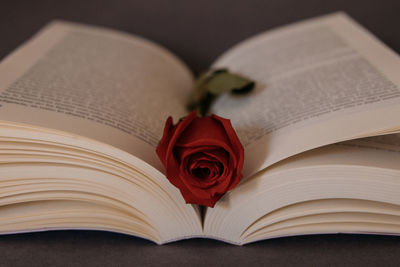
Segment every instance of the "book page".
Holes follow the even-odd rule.
[[[225,95],[216,102],[213,111],[220,116],[230,118],[245,148],[245,177],[278,161],[309,149],[345,140],[397,131],[400,129],[400,61],[398,56],[344,14],[337,13],[320,18],[313,19],[259,35],[236,46],[216,61],[213,67],[218,68],[224,67],[247,76],[255,80],[257,84],[255,89],[250,95],[237,97],[230,95]]]
[[[378,150],[384,150],[392,152],[400,152],[400,134],[390,134],[386,135],[383,135],[364,138],[352,140],[340,143],[338,144],[342,145],[360,147],[370,148]]]
[[[67,132],[67,133],[86,137],[109,144],[141,158],[154,166],[159,167],[155,152],[155,148],[163,132],[164,124],[168,116],[173,116],[175,121],[186,114],[183,104],[192,85],[192,76],[189,70],[173,55],[164,49],[144,39],[118,32],[100,28],[64,22],[53,22],[32,39],[3,61],[0,65],[0,120],[16,123],[23,123]]]

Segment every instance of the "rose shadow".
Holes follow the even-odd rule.
[[[268,150],[269,144],[269,140],[268,135],[263,137],[262,144],[258,149],[256,154],[248,155],[246,153],[246,146],[245,149],[245,154],[244,167],[242,173],[243,173],[243,177],[240,182],[236,187],[226,194],[218,201],[217,205],[225,209],[225,208],[229,209],[231,205],[230,204],[230,196],[232,191],[234,192],[236,188],[240,187],[244,183],[252,179],[251,183],[247,183],[248,190],[254,191],[258,185],[258,180],[255,176],[264,170],[266,168],[261,168],[267,157],[269,149]],[[246,128],[247,130],[250,128]],[[259,129],[254,129],[257,130]]]
[[[235,191],[235,188],[240,187],[241,184],[251,179],[258,173],[262,170],[260,170],[267,157],[269,149],[269,140],[268,135],[262,136],[262,146],[258,146],[257,153],[248,154],[247,151],[246,146],[244,147],[245,151],[243,171],[242,170],[243,177],[240,182],[236,187],[226,194],[218,201],[216,205],[226,208],[230,208],[230,195],[232,191]],[[263,91],[268,89],[268,86],[266,84],[257,82],[253,90],[249,94],[241,95],[233,95],[233,97],[241,99],[246,102],[246,97],[259,97]],[[246,128],[235,127],[235,131],[240,132],[261,132],[259,131],[265,128],[261,124],[258,126],[256,125],[252,127],[244,127]],[[250,191],[257,187],[257,179],[251,182]],[[237,112],[240,112],[240,107],[233,107],[238,109]]]

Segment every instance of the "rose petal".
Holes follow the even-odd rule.
[[[179,154],[181,159],[194,151],[201,152],[207,151],[211,151],[215,149],[220,149],[224,150],[228,153],[231,158],[232,156],[233,163],[236,167],[237,161],[237,159],[235,154],[231,147],[225,143],[220,142],[217,140],[200,140],[192,142],[189,146],[189,144],[184,146],[182,145],[176,147],[177,154]]]
[[[196,177],[202,182],[206,183],[219,174],[219,172],[215,162],[201,160],[196,163],[190,170],[192,174]]]
[[[226,158],[224,159],[222,155],[226,155],[229,154],[224,151],[216,152],[219,150],[214,148],[207,150],[203,152],[197,152],[202,150],[200,146],[200,148],[196,148],[192,150],[189,149],[183,152],[184,159],[182,160],[180,168],[181,169],[181,173],[185,173],[186,177],[182,182],[186,184],[190,189],[197,192],[200,189],[206,189],[215,184],[215,183],[220,176],[213,177],[212,179],[203,180],[199,180],[196,176],[189,172],[188,173],[188,169],[193,169],[195,164],[199,161],[203,161],[202,160],[214,163],[215,166],[217,163],[223,166],[223,172],[227,169]],[[218,160],[218,155],[222,159]],[[210,155],[207,155],[205,152],[206,152]],[[197,187],[199,188],[192,188]],[[218,174],[221,175],[221,173]]]
[[[172,184],[179,188],[185,187],[180,176],[179,170],[179,166],[172,152],[175,144],[178,139],[181,132],[187,127],[188,127],[193,120],[197,116],[196,112],[192,112],[182,121],[180,121],[177,125],[172,128],[170,136],[170,140],[166,148],[165,153],[165,163],[164,165],[166,169],[166,176]]]
[[[226,144],[220,143],[220,145],[228,150],[222,153],[215,151],[221,150],[225,151],[221,147],[215,146],[206,146],[207,149],[202,153],[207,152],[211,156],[212,154],[214,159],[220,159],[220,161],[224,166],[224,171],[217,179],[217,181],[213,180],[212,183],[207,183],[204,181],[196,182],[197,177],[187,173],[187,171],[185,175],[181,175],[182,181],[192,193],[199,197],[203,197],[207,195],[209,197],[213,197],[217,194],[225,193],[229,188],[233,188],[232,184],[237,184],[237,182],[232,183],[231,179],[234,179],[233,171],[232,171],[237,163],[236,157],[231,148],[226,146]],[[181,154],[180,157],[185,159],[194,153],[198,153],[203,150],[203,146],[196,146],[192,147],[180,147],[179,149]],[[223,160],[224,156],[222,154],[229,155],[229,159]],[[181,164],[187,165],[187,160],[182,160]],[[197,145],[197,142],[193,142],[192,145]],[[207,143],[213,143],[211,140]]]
[[[229,139],[224,130],[223,126],[219,122],[219,121],[214,119],[210,117],[195,117],[191,123],[190,127],[189,127],[183,131],[176,145],[190,145],[193,141],[206,140],[214,140],[222,142],[226,144],[229,144]]]
[[[221,195],[217,195],[210,197],[204,198],[200,198],[195,196],[189,192],[185,190],[181,190],[181,193],[184,198],[186,203],[190,204],[194,204],[206,206],[213,208],[218,200],[223,196]]]
[[[205,188],[208,187],[214,183],[218,177],[214,177],[210,179],[204,180],[206,179],[201,179],[197,177],[190,171],[197,167],[198,167],[199,162],[205,162],[216,165],[218,163],[212,158],[208,157],[208,156],[201,153],[199,153],[189,157],[185,158],[180,168],[181,175],[186,177],[186,179],[184,179],[183,183],[187,184],[188,187],[196,186],[201,188]]]
[[[226,119],[213,114],[211,117],[220,122],[224,128],[228,137],[229,138],[232,149],[237,158],[237,162],[240,163],[236,166],[236,170],[237,174],[241,176],[242,168],[243,168],[244,156],[244,150],[239,139],[236,134],[235,130],[233,128],[231,123],[229,119]]]
[[[200,188],[204,188],[207,187],[215,182],[216,182],[219,177],[219,171],[218,164],[220,164],[216,162],[204,161],[199,161],[194,164],[194,166],[191,166],[190,171],[190,175],[195,177],[193,178],[195,179],[188,179],[188,180],[191,184],[199,186]],[[209,173],[203,177],[200,177],[195,174],[195,171],[199,169],[208,169]]]

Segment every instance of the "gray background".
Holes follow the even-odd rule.
[[[255,0],[239,1],[157,1],[153,0],[143,1],[138,0],[124,1],[10,1],[0,0],[0,59],[4,57],[48,22],[55,18],[105,26],[136,34],[152,40],[164,46],[179,56],[196,73],[208,67],[216,57],[228,48],[247,37],[268,29],[307,18],[340,10],[345,11],[377,36],[395,51],[400,53],[400,1],[367,1],[281,0],[259,1]],[[181,241],[162,246],[157,246],[150,242],[138,238],[111,233],[91,231],[58,231],[52,232],[0,236],[0,266],[17,265],[116,265],[165,266],[176,264],[198,266],[275,265],[284,266],[318,266],[322,265],[341,266],[361,265],[366,266],[393,266],[400,265],[400,238],[384,236],[338,235],[326,235],[283,238],[259,242],[242,247],[233,246],[216,241],[199,239]]]

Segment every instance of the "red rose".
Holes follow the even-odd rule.
[[[217,201],[221,198],[224,193],[234,188],[240,182],[244,158],[244,150],[229,120],[213,115],[205,117],[197,117],[195,110],[174,126],[170,116],[166,122],[163,136],[156,150],[157,153],[166,170],[166,176],[173,185],[180,189],[182,195],[187,203],[203,205],[213,207]]]

